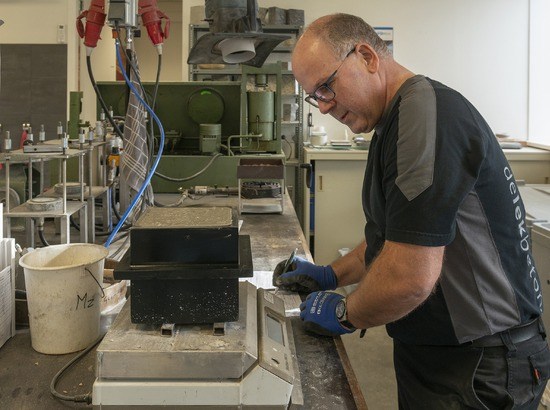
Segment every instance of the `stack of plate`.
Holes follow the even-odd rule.
[[[66,185],[66,189],[67,195],[76,195],[80,194],[81,190],[81,186],[80,182],[68,182],[64,185]],[[62,194],[63,192],[63,185],[62,183],[58,183],[54,185],[54,191],[58,194]],[[86,188],[86,184],[84,182],[83,186],[84,190]]]
[[[350,147],[352,146],[352,142],[348,140],[331,140],[331,145],[337,147]]]
[[[48,212],[60,210],[62,207],[62,199],[60,198],[41,197],[37,197],[27,201],[27,204],[30,210],[36,212]]]

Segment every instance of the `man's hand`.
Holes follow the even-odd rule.
[[[283,272],[287,261],[280,262],[276,267],[273,274],[273,285],[279,287],[284,290],[288,290],[296,292],[310,293],[315,291],[324,290],[334,290],[337,286],[337,279],[333,269],[330,265],[324,266],[315,265],[304,259],[299,257],[295,257],[287,272]]]
[[[336,292],[312,292],[300,306],[301,311],[300,316],[304,323],[304,328],[308,331],[327,336],[334,336],[348,333],[352,333],[356,329],[349,329],[343,326],[339,321],[336,314],[336,306],[344,297]]]

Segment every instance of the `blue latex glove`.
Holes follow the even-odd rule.
[[[355,332],[355,329],[348,329],[341,325],[336,315],[336,307],[339,301],[345,297],[335,292],[329,292],[322,291],[311,293],[300,306],[301,311],[300,316],[304,323],[305,330],[319,334],[329,336],[333,336]]]
[[[330,265],[322,266],[316,265],[300,257],[295,257],[287,272],[283,272],[286,261],[280,262],[275,269],[273,276],[273,285],[285,290],[308,293],[321,290],[334,290],[337,286],[337,279],[334,271]]]

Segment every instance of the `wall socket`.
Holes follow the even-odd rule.
[[[67,43],[66,42],[66,26],[64,25],[58,25],[57,28],[57,42],[63,44]]]

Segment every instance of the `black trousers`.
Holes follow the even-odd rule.
[[[548,345],[543,335],[537,335],[524,342],[494,347],[452,346],[424,346],[410,345],[394,340],[394,365],[396,373],[398,391],[399,409],[446,409],[531,409],[536,410],[550,375],[550,353]]]

